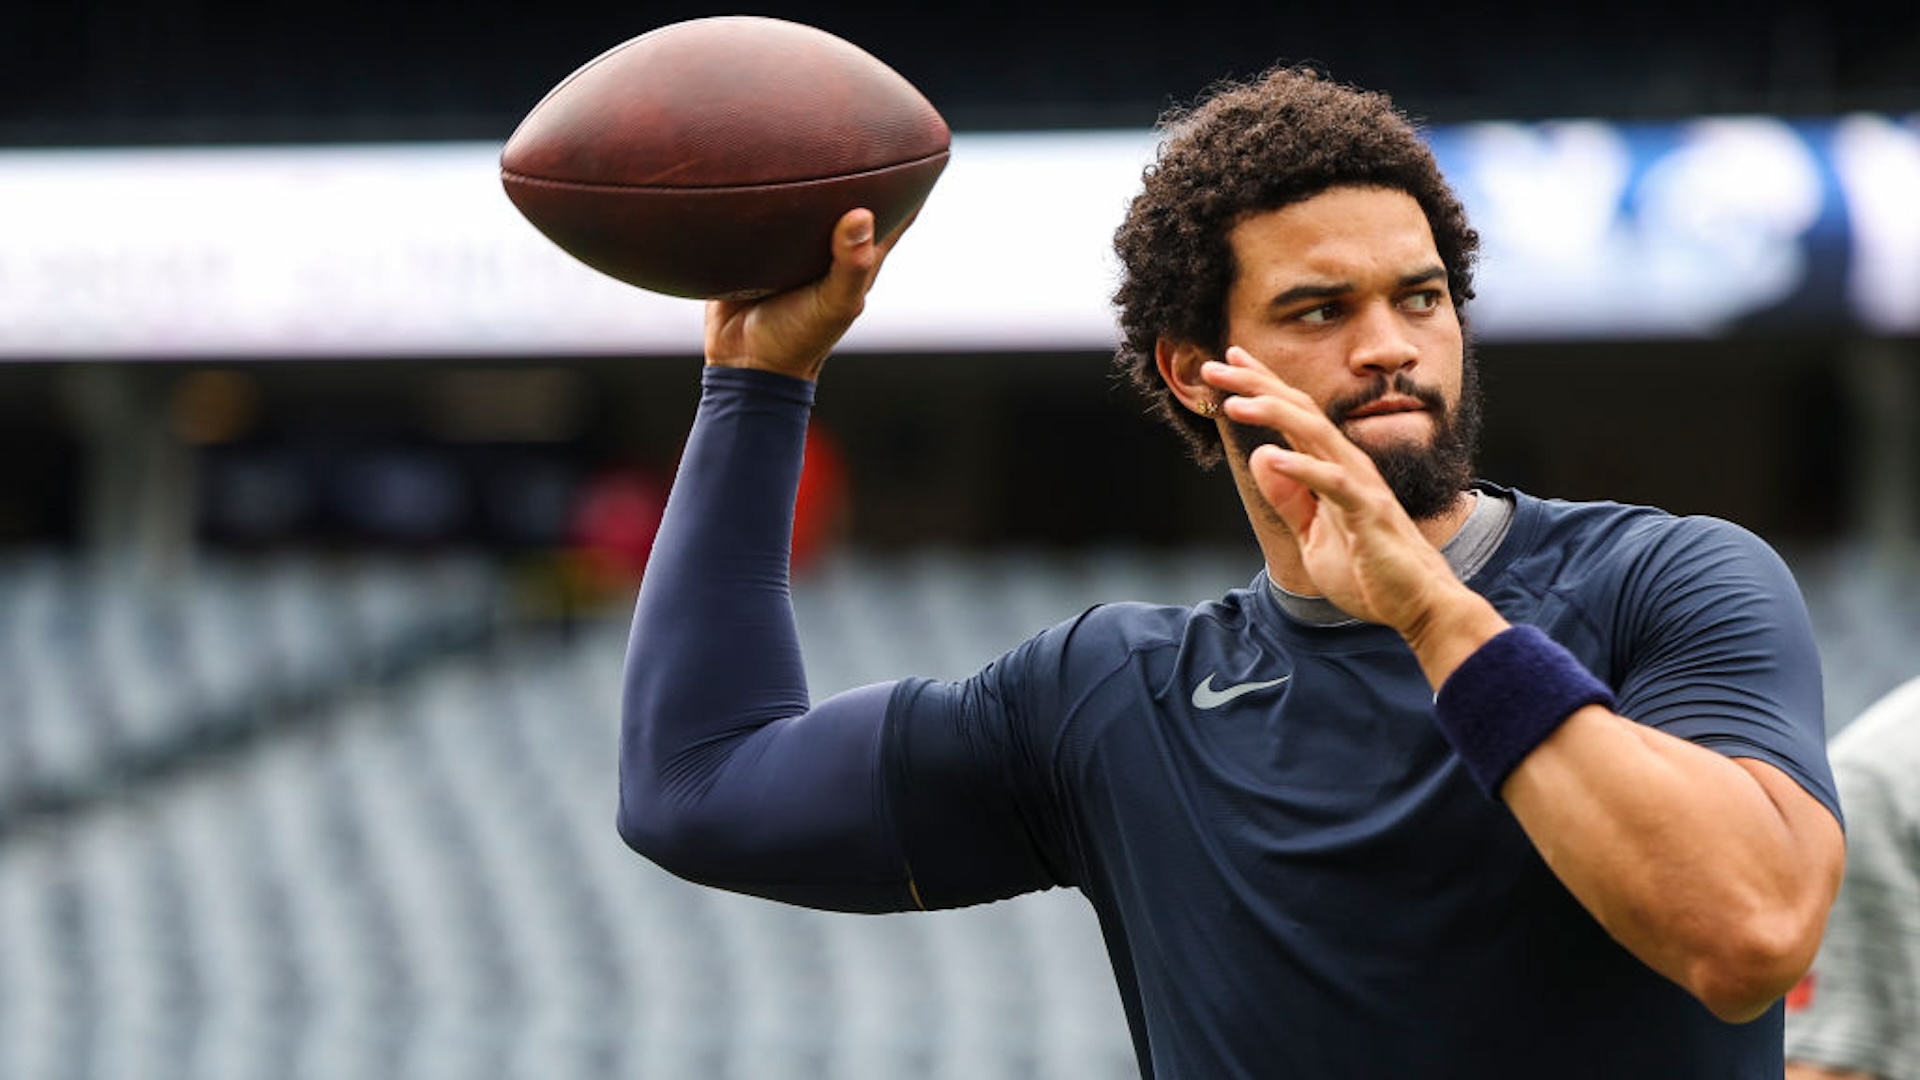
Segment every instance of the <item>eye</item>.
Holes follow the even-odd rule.
[[[1429,312],[1439,308],[1445,295],[1440,289],[1427,289],[1409,294],[1402,300],[1402,307],[1409,311],[1420,312]]]
[[[1322,325],[1331,322],[1339,313],[1339,305],[1332,303],[1326,303],[1302,311],[1296,314],[1295,318],[1300,322],[1312,325]]]

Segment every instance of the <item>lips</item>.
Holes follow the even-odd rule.
[[[1413,397],[1397,395],[1389,395],[1361,406],[1347,413],[1346,419],[1353,420],[1398,413],[1424,411],[1426,407],[1423,402]]]

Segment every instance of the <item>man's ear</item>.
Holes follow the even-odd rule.
[[[1156,365],[1162,378],[1182,405],[1197,414],[1210,417],[1216,415],[1220,393],[1202,380],[1199,370],[1207,360],[1215,359],[1210,352],[1192,343],[1161,338],[1157,340],[1155,348]]]

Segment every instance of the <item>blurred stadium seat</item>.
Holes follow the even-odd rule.
[[[115,585],[53,556],[15,556],[0,571],[5,816],[0,818],[0,1075],[12,1078],[492,1077],[702,1080],[824,1077],[1104,1080],[1138,1075],[1096,923],[1076,893],[1058,891],[955,912],[864,917],[806,911],[688,885],[627,852],[613,832],[613,760],[626,619],[610,615],[561,634],[503,631],[491,607],[502,573],[482,560],[278,559],[210,562],[180,589]],[[1174,553],[1117,548],[1083,553],[923,551],[884,557],[836,554],[795,587],[816,695],[907,672],[961,676],[1030,632],[1105,597],[1193,601],[1245,583],[1255,571],[1249,553],[1206,549]],[[1843,716],[1909,669],[1901,648],[1920,628],[1920,573],[1839,548],[1792,553],[1826,650],[1829,699]],[[249,724],[248,739],[208,739],[208,722]]]

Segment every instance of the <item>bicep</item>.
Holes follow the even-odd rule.
[[[848,911],[892,911],[912,907],[897,836],[885,809],[880,746],[894,684],[876,684],[829,697],[806,712],[686,745],[661,767],[645,791],[623,790],[621,832],[630,846],[679,876],[712,886],[806,906]]]
[[[1839,819],[1831,809],[1780,768],[1768,762],[1752,758],[1734,758],[1735,763],[1750,775],[1772,804],[1782,828],[1790,865],[1787,869],[1792,883],[1797,884],[1802,894],[1800,902],[1823,913],[1818,920],[1821,924],[1840,884],[1845,862],[1845,838]]]
[[[687,745],[661,768],[644,801],[625,791],[622,832],[630,846],[682,877],[708,885],[811,907],[859,911],[950,908],[1004,898],[1065,883],[1043,841],[1034,763],[1019,709],[997,694],[997,667],[962,683],[914,679],[859,688],[826,699],[805,712]]]

